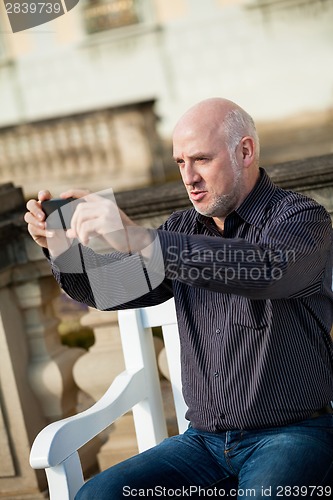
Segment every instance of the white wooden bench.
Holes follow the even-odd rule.
[[[132,408],[139,452],[154,446],[167,436],[166,422],[163,410],[162,398],[152,336],[151,327],[162,326],[162,328],[174,399],[179,433],[184,432],[188,424],[184,417],[187,408],[182,396],[180,369],[180,353],[178,329],[174,301],[170,300],[161,305],[135,310],[119,311],[119,326],[125,362],[125,371],[118,375],[102,398],[86,411],[49,425],[40,432],[33,443],[30,456],[30,465],[36,469],[45,469],[49,487],[50,500],[72,500],[84,481],[78,451],[85,444]]]

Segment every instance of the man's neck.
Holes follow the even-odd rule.
[[[224,226],[225,218],[214,217],[211,219],[213,219],[218,230],[222,235],[224,231]]]

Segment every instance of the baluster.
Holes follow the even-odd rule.
[[[29,377],[31,385],[40,402],[45,416],[50,421],[70,415],[76,412],[76,405],[78,389],[72,375],[73,366],[76,361],[83,353],[82,349],[65,347],[61,343],[57,328],[59,320],[55,318],[52,302],[59,293],[59,287],[52,276],[47,276],[15,285],[16,295],[23,314],[30,352]]]

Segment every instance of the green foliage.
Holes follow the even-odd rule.
[[[94,344],[95,340],[93,330],[87,327],[81,326],[79,320],[73,320],[69,321],[64,321],[59,324],[58,330],[60,334],[61,338],[62,344],[66,345],[70,347],[79,347],[83,348],[87,350]]]

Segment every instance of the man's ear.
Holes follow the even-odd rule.
[[[253,138],[249,136],[244,136],[241,140],[240,144],[242,149],[241,148],[243,163],[245,167],[249,167],[252,164],[255,157],[255,144]]]

